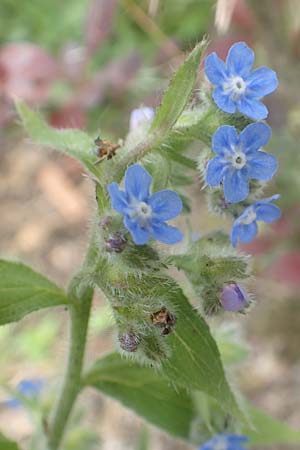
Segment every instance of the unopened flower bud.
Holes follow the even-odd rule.
[[[116,232],[116,233],[111,234],[108,238],[106,242],[105,247],[108,252],[112,252],[121,253],[125,248],[126,244],[126,240],[120,233]]]
[[[225,286],[224,286],[221,292],[220,299],[221,304],[225,311],[240,311],[246,308],[249,304],[249,298],[247,294],[242,287],[235,283],[231,283]]]
[[[140,107],[142,108],[135,109],[131,112],[130,119],[130,131],[132,131],[139,127],[141,124],[145,123],[150,122],[153,120],[154,116],[154,111],[152,108],[148,107]]]
[[[135,352],[137,349],[140,342],[140,338],[135,334],[133,332],[129,331],[119,336],[120,347],[124,350],[128,352]]]

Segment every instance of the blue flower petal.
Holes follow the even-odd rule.
[[[271,136],[271,128],[266,124],[262,122],[257,122],[259,123],[254,123],[249,125],[241,132],[240,136],[240,140],[241,148],[246,155],[252,152],[255,152],[267,144]]]
[[[226,63],[228,70],[230,74],[239,76],[244,77],[248,75],[253,65],[254,61],[254,53],[252,49],[248,47],[245,42],[238,42],[233,45],[230,49],[227,56]]]
[[[254,97],[259,98],[263,97],[273,92],[278,86],[278,81],[276,73],[272,70],[267,67],[260,67],[252,72],[247,78],[247,93],[252,94]]]
[[[214,152],[218,155],[223,157],[229,153],[234,154],[233,148],[237,146],[239,142],[239,137],[236,129],[232,126],[225,125],[218,128],[212,137],[212,148]]]
[[[181,213],[182,209],[182,202],[179,196],[176,192],[169,190],[164,190],[157,192],[150,196],[148,203],[151,206],[154,213],[154,217],[162,221],[172,219],[176,217]]]
[[[205,61],[205,73],[207,77],[211,83],[217,85],[223,83],[227,78],[226,68],[224,62],[219,58],[215,52],[214,52],[208,56]]]
[[[256,222],[254,220],[252,223],[248,224],[240,225],[239,228],[239,240],[244,243],[247,243],[251,241],[256,235],[258,231],[258,227]]]
[[[245,450],[245,449],[242,445],[250,440],[246,437],[237,435],[223,434],[221,434],[214,437],[202,445],[199,450],[213,450],[222,447],[222,449],[227,450]]]
[[[142,166],[136,164],[129,167],[126,172],[125,177],[125,188],[126,192],[129,196],[129,197],[140,201],[144,201],[148,198],[149,194],[150,185],[152,181],[152,177],[150,175]]]
[[[220,109],[225,112],[230,113],[230,114],[235,113],[236,109],[236,104],[233,102],[228,94],[224,94],[223,86],[221,87],[216,87],[213,92],[212,96],[215,102]]]
[[[222,158],[218,157],[216,157],[209,161],[208,166],[207,164],[206,179],[206,183],[210,186],[216,186],[220,184],[225,174],[229,164],[225,162]]]
[[[127,197],[125,193],[121,190],[120,190],[118,185],[116,182],[112,182],[112,183],[108,185],[108,190],[111,200],[111,202],[112,208],[119,212],[121,215],[127,214],[128,210],[128,206]]]
[[[268,115],[268,110],[265,105],[261,102],[252,98],[247,98],[245,95],[238,103],[238,110],[243,114],[244,114],[250,118],[256,120],[265,119]]]
[[[255,207],[256,215],[258,220],[268,223],[270,223],[278,219],[281,215],[281,211],[279,207],[275,205],[267,203],[262,204],[262,203]]]
[[[278,167],[278,162],[276,158],[272,155],[262,151],[258,151],[249,157],[247,166],[248,172],[248,177],[256,179],[265,182],[271,179],[275,173]]]
[[[151,232],[154,238],[166,244],[175,244],[179,242],[183,239],[183,234],[178,228],[165,224],[167,223],[161,222],[153,222]]]
[[[249,192],[249,185],[247,176],[247,172],[243,170],[232,170],[226,173],[224,177],[224,192],[225,200],[232,203],[236,203],[242,201],[248,196]]]
[[[134,241],[136,245],[143,245],[147,243],[151,236],[149,229],[141,228],[136,220],[132,220],[128,217],[124,217],[124,224],[131,234]]]
[[[238,444],[243,444],[247,442],[249,442],[249,438],[244,436],[235,435],[231,435],[229,436],[229,440],[231,443]]]

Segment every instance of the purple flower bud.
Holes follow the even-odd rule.
[[[223,287],[220,297],[220,301],[224,310],[229,311],[241,311],[249,305],[249,299],[247,293],[237,283],[231,283]]]
[[[143,107],[141,108],[135,109],[131,112],[130,121],[130,126],[129,124],[130,131],[132,131],[139,127],[141,124],[145,123],[150,122],[153,120],[154,116],[154,110],[151,108],[147,107]]]
[[[126,243],[126,239],[119,233],[117,232],[110,235],[106,242],[105,247],[108,252],[113,252],[120,253],[125,249]]]
[[[128,352],[135,352],[137,349],[140,342],[140,338],[135,334],[133,332],[129,331],[119,336],[120,347],[124,350]]]

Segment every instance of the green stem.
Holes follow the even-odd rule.
[[[61,392],[50,423],[49,430],[48,444],[50,450],[55,450],[59,449],[68,419],[75,401],[80,390],[80,382],[86,343],[87,330],[92,300],[92,289],[88,288],[85,293],[78,302],[73,304],[70,308],[70,348],[67,368]]]

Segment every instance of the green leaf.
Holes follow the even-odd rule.
[[[171,348],[171,356],[164,361],[162,365],[164,374],[168,376],[174,383],[182,385],[189,389],[200,390],[210,395],[218,401],[222,408],[240,420],[244,419],[243,414],[238,406],[226,379],[217,345],[211,334],[208,326],[205,321],[195,310],[188,301],[180,288],[174,289],[169,289],[166,285],[166,291],[163,298],[169,304],[173,303],[174,308],[178,319],[174,330],[172,334],[166,338]]]
[[[94,387],[107,395],[119,400],[122,404],[131,409],[151,423],[165,430],[176,437],[188,438],[190,429],[190,424],[193,418],[194,413],[193,402],[185,388],[174,387],[172,383],[156,371],[149,367],[144,367],[132,361],[129,361],[117,354],[110,354],[96,362],[84,379],[84,383]]]
[[[28,314],[39,309],[61,305],[70,303],[70,299],[66,295],[63,290],[58,287],[43,276],[23,264],[0,260],[0,325],[6,324],[11,322],[18,321]]]
[[[171,129],[183,111],[191,95],[197,76],[197,70],[200,63],[201,57],[206,48],[207,42],[204,40],[195,47],[186,60],[179,68],[174,75],[167,90],[164,95],[160,106],[157,111],[150,129],[150,134],[159,130],[167,131]]]
[[[180,288],[174,280],[164,273],[139,273],[137,277],[127,273],[125,280],[123,271],[119,271],[116,259],[114,265],[103,270],[103,266],[101,262],[101,271],[95,280],[111,302],[118,328],[122,332],[130,327],[131,332],[140,335],[141,340],[136,352],[130,355],[140,363],[154,364],[173,383],[190,390],[200,390],[216,399],[224,410],[239,420],[244,420],[243,415],[227,382],[217,346],[205,321],[191,305]],[[176,316],[176,322],[171,333],[166,336],[162,336],[151,322],[151,313],[157,311],[164,306]],[[129,255],[127,255],[127,270],[135,268],[129,265]],[[143,271],[141,259],[138,270]],[[156,260],[156,271],[160,266]],[[120,259],[124,259],[125,250]]]
[[[19,447],[16,442],[14,442],[8,439],[0,432],[0,450],[19,450]]]
[[[18,113],[22,120],[25,129],[31,138],[37,143],[68,154],[78,160],[92,173],[97,176],[99,175],[99,170],[95,163],[98,157],[93,152],[94,143],[92,138],[81,130],[75,129],[67,129],[59,130],[49,126],[38,113],[29,108],[25,103],[20,100],[16,100],[15,102]]]
[[[300,430],[295,430],[288,425],[274,418],[248,403],[247,408],[250,420],[253,426],[251,428],[245,427],[243,428],[242,433],[250,439],[249,445],[265,445],[284,444],[282,445],[291,444],[300,444]]]

